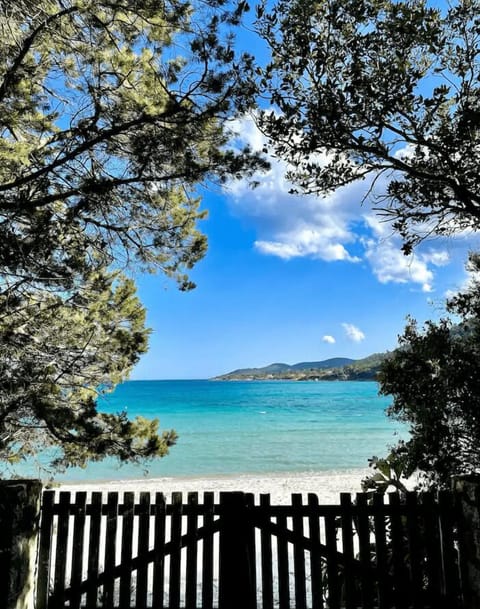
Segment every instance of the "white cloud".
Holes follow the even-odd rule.
[[[430,249],[423,251],[419,247],[416,253],[406,257],[401,250],[401,243],[399,238],[389,232],[390,227],[373,216],[369,216],[365,219],[372,232],[372,238],[364,239],[365,257],[369,262],[374,274],[381,283],[413,283],[420,284],[423,292],[431,292],[433,288],[434,273],[431,267],[439,267],[448,264],[450,258],[447,251]]]
[[[358,262],[360,258],[349,251],[349,247],[359,241],[352,225],[359,221],[359,205],[367,189],[366,183],[356,183],[339,190],[327,197],[291,194],[292,184],[285,178],[289,168],[287,163],[277,159],[269,158],[272,166],[268,172],[254,176],[253,180],[260,184],[254,189],[250,188],[248,180],[240,180],[229,183],[227,189],[232,201],[232,208],[237,215],[248,216],[255,226],[258,236],[255,246],[259,252],[287,259],[297,257],[308,257],[331,261],[341,260],[353,262]],[[242,140],[256,150],[262,150],[267,141],[255,126],[254,121],[249,118],[237,123],[236,131],[241,134]],[[326,162],[327,156],[318,155],[320,162]]]
[[[428,253],[423,255],[425,259],[425,257],[434,265],[438,267],[447,265],[450,261],[450,257],[447,251],[443,250],[437,251],[432,250]]]
[[[445,298],[449,299],[455,297],[460,293],[468,291],[474,289],[474,284],[478,284],[480,281],[480,272],[473,271],[468,264],[467,264],[463,272],[463,278],[459,280],[457,284],[451,289],[446,290],[444,294]]]
[[[369,264],[372,271],[381,283],[419,284],[424,292],[432,292],[435,276],[435,269],[450,262],[448,253],[439,247],[425,251],[423,247],[418,247],[414,256],[406,257],[401,251],[401,241],[392,229],[391,224],[378,218],[367,203],[362,204],[371,182],[359,181],[337,190],[328,196],[296,195],[289,193],[293,185],[285,178],[290,166],[283,161],[269,157],[272,166],[268,172],[253,176],[260,186],[253,190],[246,179],[228,183],[227,189],[233,211],[239,216],[248,217],[258,235],[253,245],[259,253],[287,259],[307,257],[328,261],[343,261],[356,263],[363,259]],[[268,142],[250,117],[234,123],[238,140],[248,144],[255,150],[262,150]],[[375,184],[380,191],[386,184],[381,176]],[[329,158],[325,155],[317,154],[315,160],[326,163]],[[406,157],[411,151],[407,148],[400,153]]]
[[[381,283],[404,283],[411,282],[420,284],[423,292],[429,292],[432,290],[433,272],[429,269],[427,264],[417,256],[411,256],[407,257],[398,249],[394,247],[391,241],[379,242],[369,240],[366,244],[366,257],[370,264],[374,274]]]
[[[457,296],[458,294],[461,290],[461,288],[456,290],[452,289],[447,289],[444,293],[444,295],[447,300]]]
[[[341,243],[335,242],[335,230],[330,232],[326,229],[299,227],[285,233],[278,233],[276,241],[271,241],[259,240],[255,242],[255,247],[263,253],[276,255],[285,259],[309,256],[321,258],[326,261],[345,260],[356,262],[361,259],[351,255]]]
[[[342,323],[342,327],[343,327],[348,338],[354,342],[360,342],[365,339],[365,335],[359,328],[352,324],[348,323]]]
[[[333,336],[329,335],[324,335],[322,339],[323,342],[330,344],[335,344],[336,342],[335,338]]]

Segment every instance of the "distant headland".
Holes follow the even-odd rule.
[[[283,363],[274,363],[264,367],[239,369],[213,378],[212,380],[294,380],[302,381],[309,380],[376,380],[381,363],[387,357],[388,353],[376,353],[358,360],[342,357],[337,357],[315,362],[302,362],[291,365]]]

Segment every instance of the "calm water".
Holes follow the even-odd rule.
[[[162,430],[174,428],[180,436],[178,443],[166,458],[159,459],[149,465],[149,477],[190,476],[212,474],[299,472],[366,467],[369,456],[386,454],[387,447],[394,442],[401,427],[385,417],[384,410],[391,399],[377,396],[377,384],[373,382],[297,382],[293,381],[231,382],[197,381],[132,381],[119,386],[114,393],[102,399],[101,408],[115,413],[126,408],[130,416],[159,417]],[[144,473],[141,467],[123,466],[110,461],[88,465],[87,470],[71,470],[61,480],[132,478],[141,477]]]

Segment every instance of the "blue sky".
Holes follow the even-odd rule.
[[[409,313],[420,322],[442,316],[445,296],[465,285],[468,278],[464,267],[468,251],[479,247],[478,239],[469,234],[446,240],[433,240],[425,243],[408,259],[400,252],[401,243],[388,225],[379,221],[367,201],[361,204],[369,183],[354,184],[325,199],[287,194],[291,186],[285,179],[286,164],[272,159],[272,168],[267,174],[257,176],[261,186],[253,190],[243,181],[202,191],[203,207],[209,211],[209,218],[200,224],[209,239],[208,253],[190,274],[198,287],[191,293],[178,292],[174,283],[161,276],[138,277],[139,294],[148,311],[147,323],[152,329],[149,351],[135,368],[131,379],[207,378],[242,367],[259,367],[275,362],[315,361],[338,356],[361,358],[372,353],[394,349]],[[239,139],[260,150],[264,142],[251,119],[246,119],[231,126]],[[266,53],[251,32],[244,30],[238,46],[255,51],[258,59]],[[383,186],[379,179],[376,188],[377,195]]]
[[[327,198],[290,195],[284,175],[286,167],[282,162],[272,161],[271,171],[259,177],[261,185],[253,191],[244,181],[227,185],[225,189],[213,187],[203,192],[203,207],[209,210],[209,217],[200,226],[209,238],[209,252],[190,274],[198,287],[191,293],[178,292],[174,283],[161,276],[138,277],[139,294],[148,311],[148,324],[152,329],[149,354],[144,355],[132,374],[133,379],[207,378],[241,367],[262,366],[275,362],[293,363],[341,356],[360,358],[375,352],[394,349],[409,313],[421,322],[442,316],[445,295],[460,288],[468,279],[464,267],[468,251],[479,244],[471,235],[424,243],[409,259],[401,253],[399,240],[386,223],[381,223],[367,203],[360,203],[367,184],[355,184]],[[245,139],[258,146],[263,143],[252,121],[246,119],[235,127]]]

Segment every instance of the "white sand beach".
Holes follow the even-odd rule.
[[[373,470],[367,469],[296,473],[254,474],[242,474],[234,476],[174,477],[152,478],[142,478],[133,480],[90,481],[83,483],[63,483],[57,488],[66,491],[138,492],[163,492],[168,499],[172,492],[180,492],[184,493],[212,491],[216,493],[227,491],[235,491],[252,492],[257,496],[264,493],[270,494],[272,504],[288,504],[292,493],[301,493],[305,495],[309,493],[317,494],[321,504],[339,504],[339,493],[344,492],[352,493],[361,492],[361,480]]]

